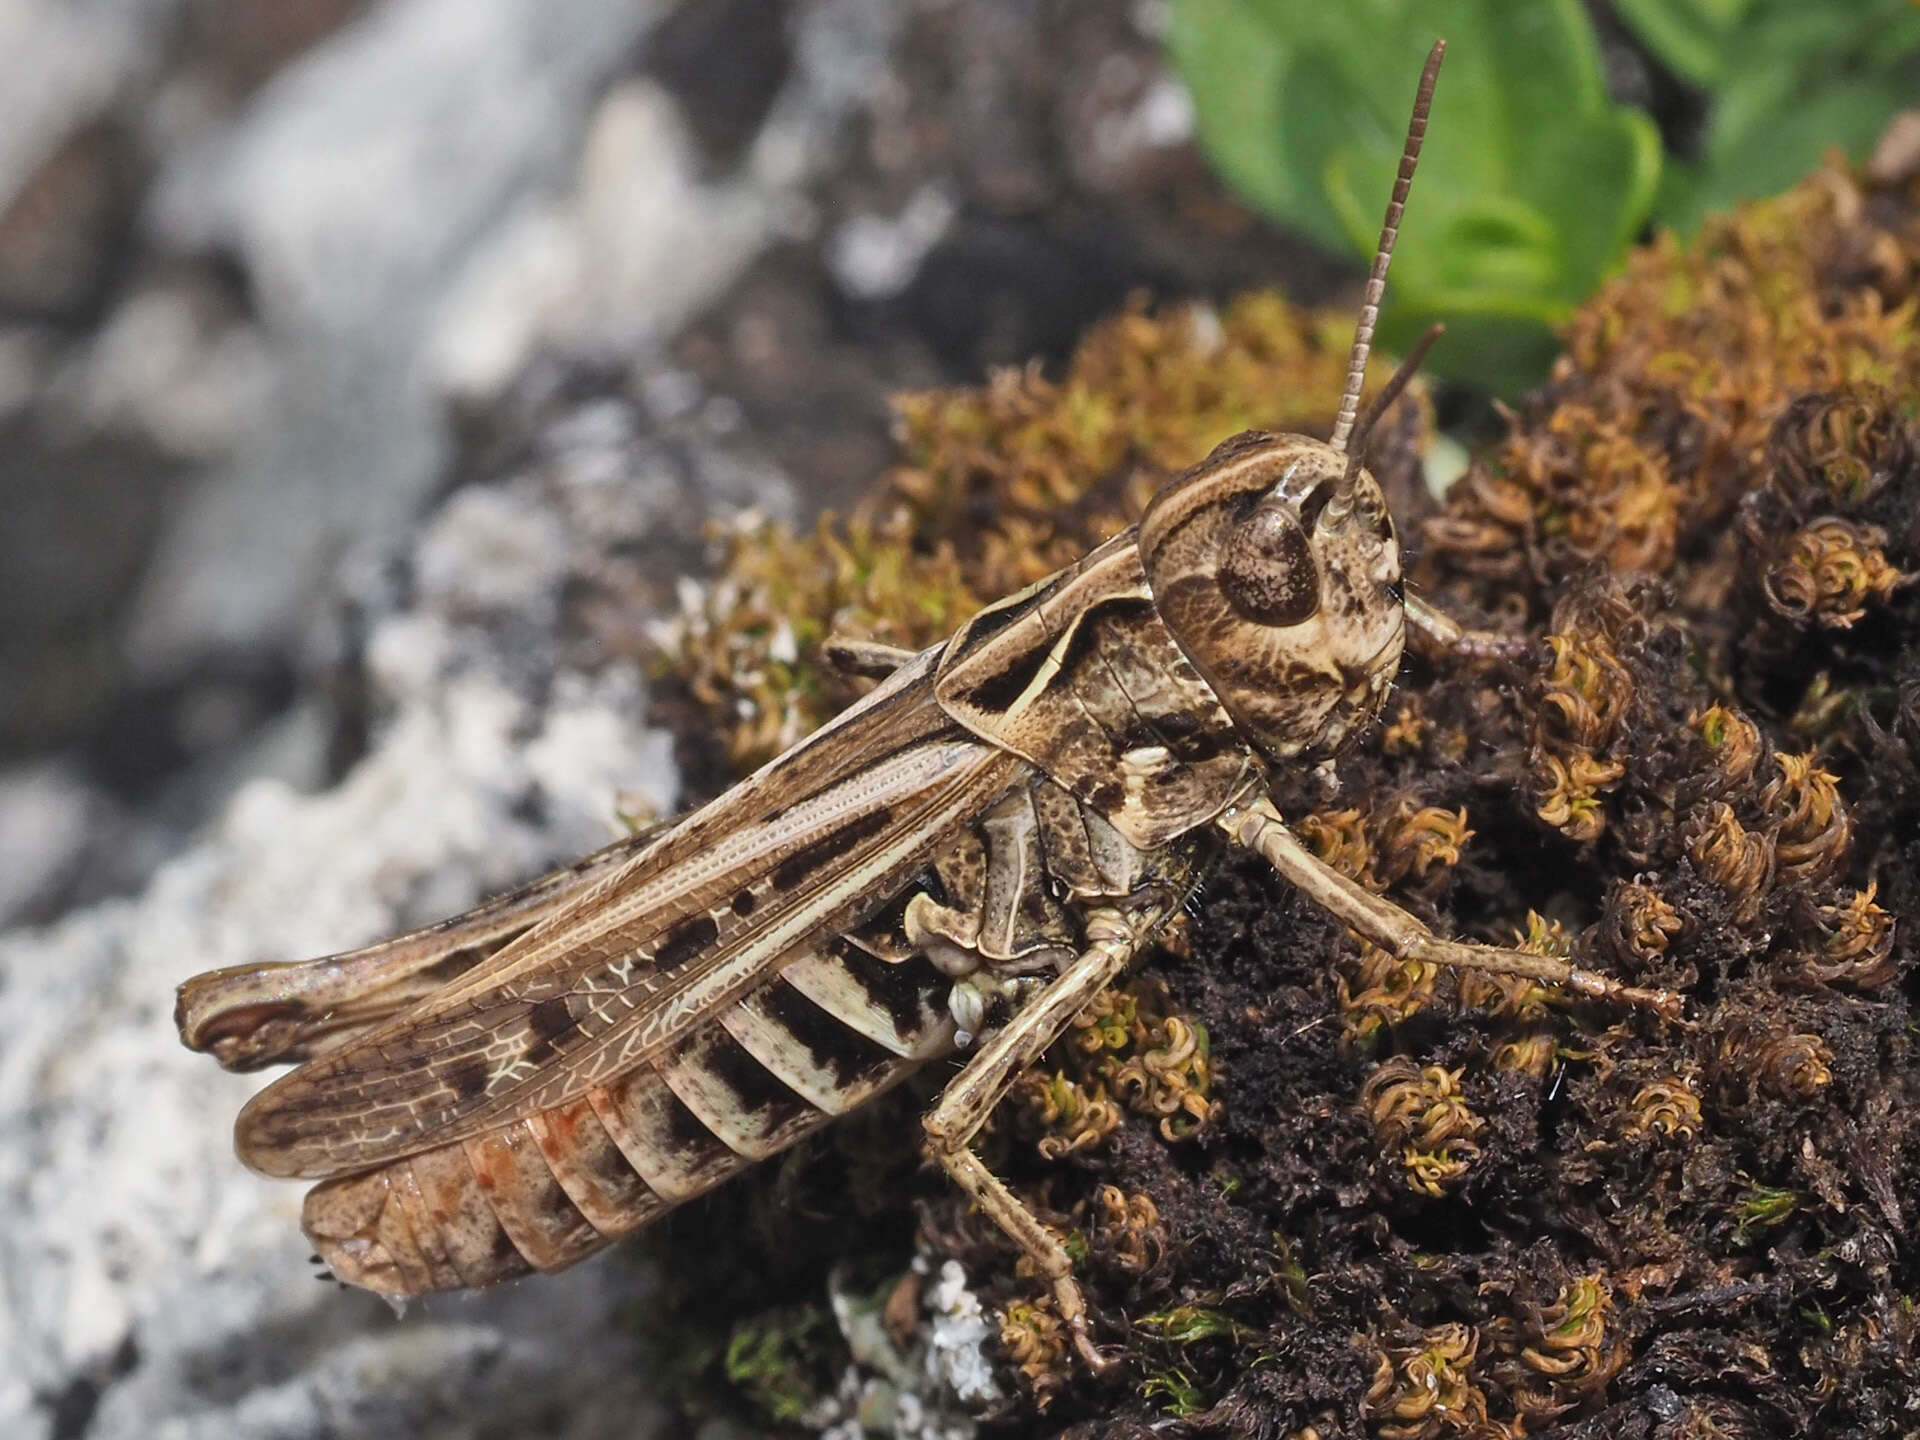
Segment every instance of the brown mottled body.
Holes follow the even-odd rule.
[[[315,1186],[305,1202],[302,1225],[335,1274],[347,1282],[397,1296],[490,1285],[528,1273],[565,1268],[864,1102],[953,1047],[953,1025],[945,1010],[949,982],[923,956],[891,967],[849,940],[796,954],[772,981],[620,1078],[505,1126]]]

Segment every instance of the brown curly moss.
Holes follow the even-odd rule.
[[[1336,979],[1345,1041],[1349,1049],[1364,1053],[1370,1052],[1385,1033],[1423,1010],[1436,995],[1439,970],[1428,962],[1398,957],[1366,941],[1360,941],[1357,961],[1340,966]]]
[[[1097,1084],[1090,1089],[1057,1071],[1049,1075],[1036,1068],[1022,1073],[1009,1090],[1006,1103],[1013,1109],[1017,1131],[1032,1143],[1044,1158],[1054,1160],[1101,1143],[1119,1126],[1123,1118],[1122,1109],[1109,1098],[1103,1085]]]
[[[1004,1356],[1028,1384],[1038,1409],[1044,1410],[1068,1377],[1069,1335],[1054,1311],[1051,1296],[1009,1305],[1001,1315],[999,1336]]]
[[[1805,984],[1813,986],[1838,986],[1868,993],[1882,988],[1894,978],[1892,918],[1875,900],[1877,886],[1871,883],[1862,890],[1847,892],[1832,902],[1815,906],[1817,948],[1799,957],[1794,973]]]
[[[1631,255],[1625,272],[1576,312],[1549,386],[1514,420],[1507,440],[1476,461],[1427,531],[1429,564],[1484,582],[1520,578],[1561,582],[1597,560],[1615,571],[1666,572],[1684,552],[1709,543],[1748,495],[1768,484],[1774,427],[1795,403],[1817,393],[1851,393],[1846,413],[1797,427],[1807,434],[1789,484],[1797,497],[1818,490],[1823,506],[1862,504],[1879,460],[1909,443],[1869,397],[1874,387],[1913,390],[1920,354],[1914,319],[1912,239],[1874,224],[1867,195],[1850,175],[1828,170],[1786,196],[1707,221],[1697,241],[1684,247],[1668,233]],[[1864,276],[1851,268],[1865,248],[1880,258]]]
[[[1273,797],[1312,851],[1445,934],[1512,944],[1685,996],[1685,1025],[1513,981],[1435,971],[1363,944],[1252,861],[1229,858],[1213,870],[1179,946],[1147,957],[1022,1079],[982,1146],[1015,1190],[1066,1239],[1117,1378],[1094,1379],[1055,1355],[1039,1279],[1019,1274],[995,1229],[937,1180],[910,1179],[911,1096],[807,1192],[810,1205],[884,1217],[916,1197],[919,1244],[958,1260],[1004,1319],[1010,1434],[1033,1433],[1033,1404],[1071,1436],[1842,1435],[1897,1434],[1920,1378],[1913,1176],[1920,1171],[1915,959],[1920,929],[1920,586],[1920,327],[1920,191],[1826,171],[1790,194],[1710,223],[1692,245],[1661,237],[1574,317],[1564,358],[1423,526],[1406,514],[1416,592],[1526,644],[1516,658],[1412,658],[1378,726],[1326,775],[1278,774]],[[1130,312],[1099,328],[1060,377],[1014,371],[977,390],[908,398],[900,408],[901,462],[850,524],[799,540],[762,531],[723,542],[730,567],[678,634],[677,672],[744,764],[842,703],[854,688],[813,664],[810,643],[838,629],[912,645],[933,640],[969,606],[1035,578],[1126,522],[1153,487],[1246,423],[1322,430],[1332,410],[1350,318],[1311,319],[1260,296],[1219,311]],[[1382,437],[1373,462],[1396,496],[1411,495],[1425,414],[1415,404]]]
[[[1217,312],[1207,307],[1177,308],[1156,316],[1140,305],[1090,331],[1059,381],[1049,380],[1033,369],[1003,371],[979,389],[908,396],[896,402],[899,444],[906,461],[889,475],[879,503],[902,500],[914,514],[919,532],[958,536],[968,578],[987,594],[1006,594],[1079,558],[1091,544],[1130,524],[1163,480],[1193,464],[1220,441],[1246,428],[1323,432],[1343,384],[1352,320],[1345,312],[1304,313],[1272,293],[1254,293]]]
[[[1481,1008],[1496,1019],[1529,1026],[1545,1018],[1551,1007],[1567,1003],[1566,993],[1529,978],[1469,970],[1461,975],[1458,988],[1461,1003]],[[1532,954],[1565,959],[1572,955],[1573,943],[1562,924],[1529,911],[1524,927],[1517,929],[1508,941],[1512,948]]]
[[[949,543],[918,546],[900,518],[856,517],[845,525],[824,518],[810,535],[797,536],[754,515],[712,532],[720,578],[708,585],[683,586],[681,608],[661,637],[672,677],[720,728],[725,768],[732,775],[745,774],[811,732],[859,694],[856,684],[819,661],[820,645],[832,635],[850,635],[915,651],[950,633],[984,603],[968,586]]]
[[[1673,1137],[1685,1140],[1696,1134],[1702,1122],[1702,1109],[1700,1100],[1686,1080],[1678,1076],[1669,1076],[1648,1083],[1634,1093],[1622,1129],[1628,1137]]]
[[[1420,805],[1403,796],[1384,798],[1368,811],[1353,807],[1307,813],[1296,824],[1297,833],[1321,860],[1373,889],[1415,895],[1443,888],[1449,871],[1459,864],[1471,835],[1466,810]],[[1340,966],[1338,974],[1346,1044],[1363,1049],[1372,1045],[1381,1033],[1415,1015],[1434,996],[1435,968],[1423,962],[1398,958],[1357,937],[1355,957]]]
[[[1399,1153],[1409,1187],[1437,1198],[1464,1177],[1481,1151],[1475,1140],[1486,1126],[1459,1091],[1461,1071],[1435,1066],[1420,1067],[1398,1055],[1382,1063],[1366,1081],[1361,1092],[1361,1105],[1383,1148]]]
[[[1627,1361],[1627,1350],[1614,1318],[1611,1295],[1603,1276],[1586,1274],[1566,1284],[1552,1303],[1537,1308],[1527,1307],[1522,1316],[1489,1326],[1489,1349],[1506,1352],[1492,1367],[1505,1383],[1508,1403],[1515,1413],[1510,1434],[1538,1433],[1544,1425],[1592,1404],[1604,1394],[1609,1382]]]
[[[1856,524],[1834,516],[1821,516],[1788,537],[1766,569],[1761,581],[1769,604],[1785,619],[1844,629],[1862,618],[1870,606],[1888,599],[1903,577],[1887,560],[1884,551],[1886,537],[1878,527]]]
[[[1050,1074],[1038,1066],[1019,1076],[1009,1097],[1017,1130],[1049,1161],[1099,1143],[1119,1126],[1124,1111],[1154,1120],[1163,1138],[1170,1142],[1192,1138],[1218,1116],[1219,1103],[1211,1097],[1212,1077],[1204,1029],[1187,1016],[1171,1012],[1165,986],[1148,976],[1102,992],[1079,1014],[1052,1053],[1065,1064]]]
[[[1473,1328],[1454,1322],[1434,1327],[1410,1345],[1389,1350],[1378,1358],[1374,1379],[1366,1397],[1366,1407],[1379,1440],[1433,1440],[1487,1423],[1487,1398],[1471,1381],[1480,1338]]]
[[[1615,881],[1595,934],[1595,944],[1616,966],[1632,976],[1644,975],[1660,962],[1685,927],[1681,913],[1652,886],[1636,881]]]

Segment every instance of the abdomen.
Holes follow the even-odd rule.
[[[397,1297],[476,1287],[570,1266],[874,1097],[954,1046],[945,978],[923,955],[888,962],[841,936],[785,960],[772,980],[640,1067],[557,1108],[527,1116],[512,1125],[316,1186],[305,1199],[302,1226],[327,1266],[343,1281]]]

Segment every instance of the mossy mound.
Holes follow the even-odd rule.
[[[826,1206],[917,1204],[922,1246],[960,1260],[1003,1317],[1008,1433],[1255,1436],[1892,1435],[1912,1433],[1920,1385],[1914,1185],[1920,1154],[1912,1005],[1920,900],[1920,406],[1920,194],[1825,171],[1788,195],[1711,224],[1691,247],[1657,241],[1576,316],[1556,371],[1421,527],[1414,586],[1461,617],[1532,641],[1524,659],[1410,664],[1380,726],[1325,780],[1284,776],[1275,798],[1318,852],[1450,933],[1519,943],[1687,996],[1687,1023],[1394,962],[1242,858],[1220,867],[1174,952],[1155,957],[1020,1085],[985,1149],[1039,1210],[1071,1234],[1104,1343],[1126,1357],[1117,1379],[1092,1380],[1071,1367],[1039,1287],[950,1192],[899,1167],[809,1161]],[[744,764],[845,699],[807,663],[806,642],[843,627],[909,645],[937,639],[973,603],[1035,578],[1128,519],[1157,482],[1242,425],[1313,430],[1332,412],[1348,320],[1305,317],[1258,296],[1220,315],[1129,313],[1096,332],[1061,382],[1007,374],[980,390],[902,402],[902,464],[853,524],[803,540],[734,536],[730,573],[683,630],[682,673],[736,734],[728,753]],[[1408,405],[1376,453],[1392,493],[1415,512],[1422,406]],[[774,580],[800,555],[859,558],[780,592]]]

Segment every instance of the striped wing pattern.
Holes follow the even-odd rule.
[[[1024,763],[954,727],[932,699],[930,651],[828,726],[701,811],[570,904],[430,997],[283,1077],[246,1107],[236,1130],[241,1156],[264,1174],[317,1178],[347,1175],[479,1137],[534,1115],[558,1113],[587,1096],[660,1083],[692,1110],[714,1091],[673,1066],[706,1064],[681,1043],[721,1035],[750,1055],[749,1042],[708,1021],[726,1011],[748,1036],[757,1032],[735,1007],[786,966],[795,977],[784,984],[824,1008],[853,991],[808,944],[848,928],[924,867],[941,840],[1025,774]],[[593,1107],[603,1122],[618,1106]]]

